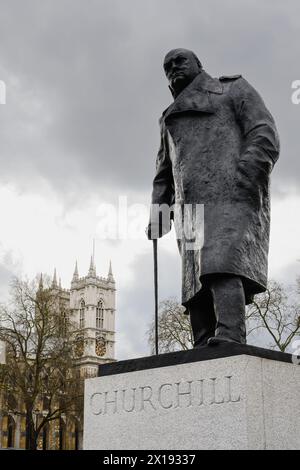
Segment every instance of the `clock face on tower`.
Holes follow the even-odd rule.
[[[102,337],[97,337],[96,339],[95,348],[95,352],[97,356],[104,356],[106,352],[106,342],[104,338]]]

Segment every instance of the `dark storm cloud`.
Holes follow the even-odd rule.
[[[2,0],[0,23],[0,78],[7,83],[7,105],[0,107],[1,117],[0,136],[1,180],[12,183],[21,188],[42,191],[44,186],[50,185],[70,199],[86,192],[102,194],[106,192],[150,191],[158,142],[158,116],[171,100],[161,66],[164,54],[171,48],[182,46],[193,49],[199,56],[208,72],[215,75],[242,73],[260,91],[277,120],[282,142],[282,156],[274,175],[274,189],[284,193],[289,185],[299,186],[300,167],[298,130],[300,107],[291,103],[291,81],[300,79],[299,62],[299,5],[297,1],[215,1],[137,0],[55,0],[6,0]]]

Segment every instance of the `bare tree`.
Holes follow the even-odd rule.
[[[246,319],[247,323],[247,334],[252,344],[257,344],[284,352],[289,350],[294,339],[300,336],[300,277],[294,286],[286,286],[275,281],[270,281],[266,292],[255,296],[253,303],[247,307]],[[159,350],[161,353],[179,350],[186,350],[192,348],[192,333],[189,316],[183,313],[184,309],[175,298],[165,300],[160,303],[159,312]],[[151,347],[151,352],[154,353],[154,323],[152,323],[147,333],[148,337],[148,341]],[[263,335],[259,342],[259,333]]]
[[[181,306],[175,298],[169,298],[161,302],[159,306],[159,315],[158,313],[159,320],[158,324],[159,330],[159,352],[161,353],[179,350],[187,350],[192,348],[192,331],[190,323],[189,316],[183,313],[185,309]],[[151,348],[151,352],[154,353],[155,343],[155,335],[154,321],[150,327],[147,333],[149,343]]]
[[[259,332],[266,333],[265,338],[266,346],[274,349],[278,349],[283,352],[288,350],[295,338],[300,336],[300,280],[297,278],[295,286],[285,286],[275,281],[269,281],[268,288],[264,293],[255,296],[254,301],[247,309],[247,330],[248,336],[255,338],[255,333]]]
[[[1,365],[0,384],[4,398],[4,405],[7,411],[17,415],[26,416],[26,449],[36,449],[39,435],[48,422],[59,418],[64,414],[82,412],[82,381],[74,364],[76,363],[76,339],[73,326],[70,322],[68,312],[59,293],[59,289],[51,288],[50,283],[45,289],[35,281],[31,282],[14,279],[12,285],[10,305],[0,305],[0,339],[6,342],[6,365]]]

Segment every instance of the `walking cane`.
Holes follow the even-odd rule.
[[[153,239],[153,248],[154,268],[154,286],[155,306],[155,354],[158,355],[158,280],[157,253],[157,239]]]

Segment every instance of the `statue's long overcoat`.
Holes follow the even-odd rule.
[[[161,144],[156,161],[156,173],[153,183],[152,204],[181,205],[195,203],[204,204],[204,242],[201,249],[189,250],[185,237],[178,243],[182,261],[182,304],[188,306],[188,301],[201,292],[210,276],[220,273],[234,274],[242,277],[248,304],[253,295],[265,290],[267,279],[267,264],[269,241],[270,211],[269,180],[270,173],[279,155],[279,140],[274,121],[260,96],[248,82],[240,76],[212,78],[203,70],[177,97],[174,101],[164,112],[160,120],[161,132]]]

